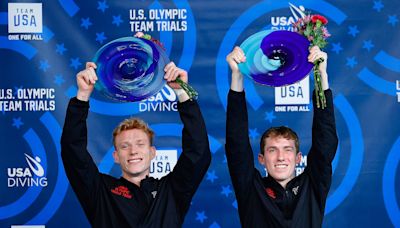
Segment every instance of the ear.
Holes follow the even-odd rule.
[[[300,151],[296,154],[296,165],[300,163],[301,162],[302,154]]]
[[[263,166],[265,166],[264,157],[264,155],[260,153],[258,155],[258,159],[259,163]]]
[[[118,153],[115,149],[113,153],[113,155],[112,153],[114,160],[114,162],[118,164],[120,164]]]
[[[150,155],[151,161],[156,155],[156,148],[153,146],[151,146],[150,149]]]

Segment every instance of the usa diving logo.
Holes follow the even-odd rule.
[[[167,86],[164,86],[162,90],[155,95],[147,99],[140,102],[139,105],[139,112],[153,112],[160,111],[158,112],[171,111],[177,111],[177,97],[174,91],[170,87],[166,85]]]
[[[309,112],[310,95],[310,89],[309,75],[300,81],[289,86],[275,87],[275,112]],[[286,16],[271,17],[271,29],[276,30],[286,30],[293,31],[292,24],[300,18],[305,17],[305,9],[302,5],[298,7],[290,3],[289,4],[289,8],[292,15],[288,17]]]
[[[42,3],[8,3],[8,34],[9,32],[8,40],[43,40],[42,35],[43,30],[42,7]]]
[[[157,150],[157,153],[155,158],[151,161],[150,170],[150,176],[156,178],[160,178],[166,175],[172,171],[175,166],[177,162],[178,157],[178,153],[176,149],[173,149],[169,150]]]
[[[284,30],[293,31],[293,29],[292,24],[298,20],[300,18],[306,17],[305,16],[305,10],[304,6],[300,6],[298,7],[290,3],[289,4],[289,8],[292,14],[292,16],[286,17],[288,16],[283,16],[271,17],[271,29],[274,30]]]
[[[41,187],[46,187],[48,184],[47,178],[45,175],[43,166],[40,164],[41,160],[38,156],[32,157],[26,154],[25,153],[25,157],[28,167],[22,168],[7,168],[8,180],[8,188],[19,187],[30,187],[34,186]]]

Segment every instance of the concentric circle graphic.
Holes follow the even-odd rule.
[[[388,214],[392,223],[396,227],[400,227],[400,208],[398,203],[398,199],[396,199],[396,185],[395,187],[396,179],[396,170],[399,166],[400,162],[400,136],[393,145],[387,157],[386,162],[384,167],[383,176],[382,187],[384,203]],[[397,188],[398,190],[398,185]]]

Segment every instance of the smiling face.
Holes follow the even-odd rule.
[[[144,131],[140,129],[131,129],[122,131],[117,135],[115,137],[115,145],[116,151],[114,151],[113,156],[116,163],[120,164],[124,178],[128,180],[135,178],[144,179],[148,175],[149,175],[151,160],[155,157],[156,151],[155,147],[151,146],[150,139],[148,135]]]
[[[295,140],[286,138],[282,136],[276,136],[274,137],[269,137],[265,138],[265,145],[263,149],[263,153],[260,153],[258,157],[260,163],[266,168],[269,175],[285,188],[288,182],[295,177],[295,167],[301,160],[301,153],[296,150]]]

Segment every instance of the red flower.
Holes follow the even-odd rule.
[[[318,20],[321,21],[322,24],[324,25],[328,23],[328,21],[324,16],[320,15],[312,15],[311,19],[313,23],[316,23]]]

